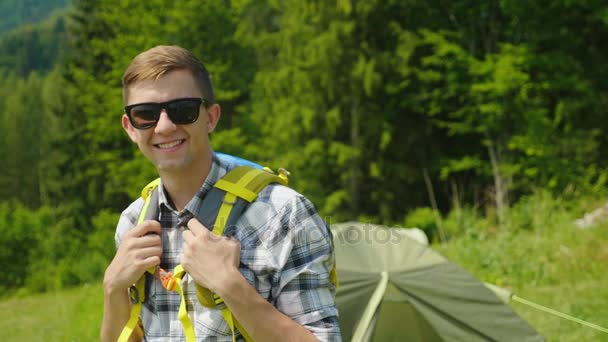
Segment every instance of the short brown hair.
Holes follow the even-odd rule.
[[[189,51],[178,46],[166,46],[160,45],[143,52],[135,57],[127,68],[122,78],[123,94],[123,101],[126,103],[128,88],[138,81],[149,80],[155,80],[172,71],[182,69],[189,70],[192,74],[205,100],[209,103],[214,103],[214,96],[210,76],[203,63]]]

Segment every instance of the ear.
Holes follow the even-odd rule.
[[[216,103],[212,105],[207,109],[208,120],[207,123],[207,132],[209,133],[213,132],[218,123],[221,116],[221,108],[219,104]]]
[[[123,113],[122,120],[122,126],[130,138],[134,143],[137,143],[137,137],[135,129],[131,124],[127,115]]]

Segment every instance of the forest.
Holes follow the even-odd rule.
[[[157,172],[130,141],[119,123],[122,112],[121,77],[133,56],[156,45],[178,45],[193,51],[209,68],[223,116],[211,139],[215,150],[239,156],[273,168],[284,167],[292,173],[291,186],[311,199],[327,222],[358,221],[423,229],[435,244],[471,251],[462,238],[473,244],[507,233],[510,238],[535,230],[540,209],[547,218],[562,208],[576,218],[608,198],[608,120],[608,44],[608,3],[600,0],[571,1],[465,0],[452,1],[386,0],[357,1],[271,0],[148,1],[126,0],[17,1],[1,0],[1,16],[0,35],[0,209],[0,259],[7,280],[0,284],[4,294],[55,290],[99,280],[114,252],[114,229],[120,214]],[[514,269],[484,265],[492,281],[505,284]],[[597,245],[598,260],[606,263],[608,252]]]

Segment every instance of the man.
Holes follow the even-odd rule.
[[[104,275],[104,314],[101,331],[102,341],[116,341],[129,318],[131,305],[128,289],[150,268],[159,265],[168,271],[181,263],[188,275],[183,279],[188,310],[194,324],[196,340],[232,341],[232,335],[219,310],[206,308],[198,302],[195,292],[195,282],[220,296],[247,333],[256,341],[287,341],[341,340],[334,298],[335,288],[328,278],[334,259],[329,230],[306,198],[286,187],[274,183],[263,189],[238,220],[231,237],[216,237],[195,218],[188,221],[186,230],[177,228],[179,220],[199,212],[201,200],[217,181],[235,166],[217,157],[211,149],[208,135],[215,129],[220,117],[220,106],[215,102],[209,75],[203,64],[187,50],[174,46],[158,46],[136,56],[123,75],[123,99],[126,113],[122,117],[122,126],[132,140],[157,169],[161,179],[158,204],[159,219],[136,223],[144,202],[140,197],[122,213],[116,232],[117,252]],[[157,278],[150,284],[146,284],[146,297],[140,317],[142,327],[131,336],[132,341],[144,337],[147,341],[184,340],[184,333],[178,317],[179,295],[164,289]]]

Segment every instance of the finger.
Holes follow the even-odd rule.
[[[144,260],[154,256],[158,256],[158,257],[162,256],[162,248],[157,246],[153,247],[147,247],[140,250],[137,254],[138,258]]]
[[[162,240],[160,236],[156,234],[146,235],[140,237],[134,236],[130,236],[124,239],[121,243],[119,248],[123,250],[134,250],[141,249],[147,247],[158,247],[162,246]]]
[[[187,223],[187,225],[190,231],[195,236],[201,235],[205,236],[205,234],[210,234],[209,230],[203,225],[195,218],[191,218]]]
[[[137,242],[133,245],[140,248],[154,246],[162,246],[162,238],[157,234],[149,234],[151,235],[146,235],[136,238]]]
[[[155,255],[148,257],[140,261],[136,261],[136,265],[140,267],[143,270],[160,265],[160,257]]]
[[[161,227],[159,222],[154,220],[147,220],[145,221],[144,221],[138,225],[131,231],[133,236],[142,236],[151,233],[161,234]]]

